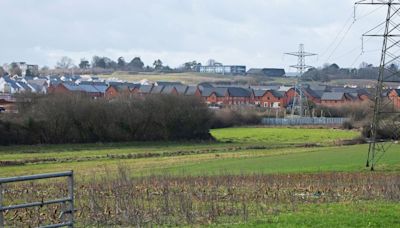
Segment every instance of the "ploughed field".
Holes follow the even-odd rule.
[[[360,132],[330,129],[272,128],[232,128],[211,130],[216,142],[157,142],[110,144],[56,145],[0,147],[0,177],[69,170],[73,169],[76,175],[76,217],[78,226],[134,226],[157,225],[266,226],[353,226],[400,226],[400,146],[396,145],[381,159],[373,174],[364,167],[368,145],[356,143]],[[43,200],[64,194],[65,186],[61,180],[54,182],[43,181],[6,186],[5,199],[6,204],[26,201]],[[28,223],[35,225],[59,221],[60,208],[56,205],[33,210],[7,211],[6,220],[11,227]]]

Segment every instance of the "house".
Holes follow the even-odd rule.
[[[286,73],[284,69],[276,68],[251,68],[251,69],[247,71],[247,75],[256,76],[274,77],[283,77],[287,74]]]
[[[105,94],[106,89],[105,89],[99,85],[97,86],[90,85],[84,84],[79,84],[64,82],[62,83],[57,84],[59,85],[52,85],[49,89],[49,93],[67,93],[65,94],[72,93],[79,93],[87,95],[93,97],[91,98],[103,97]]]
[[[400,89],[394,89],[390,91],[388,95],[389,99],[393,102],[394,107],[399,108],[400,108]]]
[[[12,111],[17,109],[16,108],[15,102],[16,104],[16,99],[11,96],[13,95],[9,94],[1,94],[0,97],[0,106],[4,108],[6,112]]]
[[[339,105],[355,101],[357,99],[347,93],[341,92],[326,92],[322,95],[321,99],[321,103],[322,105],[331,106]]]
[[[0,93],[5,93],[12,94],[16,93],[23,92],[23,87],[20,85],[14,80],[8,77],[1,77],[0,80]]]
[[[249,89],[244,88],[240,87],[228,87],[230,88],[226,88],[225,99],[224,103],[227,105],[240,105],[249,104],[251,103],[252,95],[252,91]]]
[[[110,98],[122,95],[123,94],[128,94],[130,91],[128,86],[123,84],[119,85],[111,85],[106,89],[105,93],[105,97]]]
[[[175,86],[165,86],[160,93],[160,94],[169,95],[177,95],[179,94]]]
[[[205,88],[201,91],[201,95],[204,101],[209,105],[223,105],[224,103],[226,91],[226,88]]]
[[[187,90],[189,87],[186,85],[178,85],[174,86],[176,90],[178,95],[185,95]]]
[[[198,67],[198,71],[201,73],[215,74],[230,75],[245,75],[246,73],[246,66],[240,65],[222,65],[216,64],[218,65],[208,66],[200,66]]]
[[[150,94],[154,86],[152,85],[140,85],[139,87],[131,91],[132,93],[140,95],[145,95]]]
[[[252,93],[250,89],[243,88],[239,87],[218,87],[216,88],[205,88],[201,91],[201,95],[206,103],[210,105],[239,105],[250,104],[252,100]]]
[[[254,104],[257,106],[261,107],[278,109],[280,108],[284,108],[285,104],[285,93],[283,92],[278,91],[274,90],[253,90],[254,98]]]
[[[158,86],[153,86],[151,92],[150,90],[150,94],[161,94],[165,86],[161,86],[157,85]]]
[[[184,95],[187,96],[192,96],[201,97],[201,92],[199,87],[197,86],[188,86],[188,87]]]
[[[308,87],[304,88],[302,88],[303,95],[310,101],[316,104],[320,104],[321,103],[321,99],[325,91],[321,90],[313,90],[312,88]]]

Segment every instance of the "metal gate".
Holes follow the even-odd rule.
[[[67,209],[62,212],[61,216],[65,214],[70,214],[68,221],[63,222],[58,224],[54,224],[43,226],[42,227],[50,228],[55,227],[65,227],[63,226],[73,227],[74,221],[74,184],[73,171],[66,171],[68,172],[54,173],[44,174],[24,176],[13,177],[5,178],[0,178],[0,228],[3,228],[5,224],[4,219],[4,212],[6,211],[24,208],[39,207],[46,205],[57,204],[65,204]],[[50,201],[35,202],[31,202],[22,204],[6,206],[3,205],[3,192],[5,184],[9,183],[18,182],[29,181],[43,179],[56,178],[60,177],[68,177],[68,196],[64,198],[49,200]]]

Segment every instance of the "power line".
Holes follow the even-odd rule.
[[[375,37],[382,37],[383,39],[379,72],[374,101],[374,107],[373,116],[370,127],[370,134],[368,139],[369,145],[366,167],[370,167],[373,171],[376,164],[383,156],[393,144],[393,140],[396,140],[399,136],[399,129],[400,123],[393,118],[398,116],[400,113],[395,107],[391,99],[384,99],[382,94],[385,88],[385,83],[388,82],[395,81],[392,77],[398,77],[400,72],[396,69],[392,69],[392,64],[396,63],[400,60],[400,55],[396,55],[400,50],[400,34],[397,34],[400,21],[400,2],[394,2],[394,0],[380,1],[366,0],[356,2],[356,4],[369,5],[381,5],[387,7],[386,20],[367,32],[362,36]],[[384,129],[390,133],[390,140],[382,139],[378,133],[382,129]],[[381,26],[383,26],[384,30],[383,34],[377,34],[376,29]],[[388,71],[390,73],[389,78],[387,75]],[[388,110],[389,104],[392,108]],[[370,33],[374,31],[374,35]]]

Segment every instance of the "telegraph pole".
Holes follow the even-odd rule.
[[[296,52],[284,53],[287,55],[295,56],[298,58],[297,65],[291,65],[290,67],[297,69],[298,74],[297,77],[298,77],[295,86],[295,96],[293,100],[292,107],[292,116],[294,116],[294,113],[296,108],[296,104],[300,106],[300,111],[299,109],[300,116],[303,116],[303,101],[304,95],[302,90],[302,86],[300,83],[300,79],[304,73],[307,69],[312,68],[312,66],[310,66],[306,65],[306,57],[313,56],[317,55],[317,54],[305,52],[304,48],[304,44],[300,44],[298,52]]]
[[[371,168],[372,172],[376,164],[398,138],[399,136],[399,121],[396,120],[400,113],[396,108],[393,103],[384,92],[386,88],[386,83],[391,82],[400,83],[400,72],[392,66],[398,65],[400,57],[398,54],[400,50],[400,2],[392,0],[382,0],[378,1],[370,0],[365,0],[354,3],[357,5],[367,5],[386,6],[386,20],[363,35],[363,36],[383,38],[383,42],[382,47],[377,85],[374,100],[374,106],[373,117],[370,126],[370,132],[368,140],[369,146],[366,166]],[[390,136],[381,137],[379,132],[382,128],[390,132]],[[384,29],[383,34],[377,34],[383,27]]]

